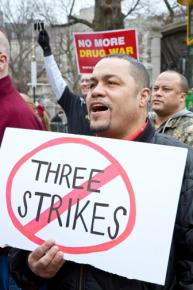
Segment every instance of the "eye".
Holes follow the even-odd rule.
[[[152,91],[153,90],[155,92],[159,90],[159,88],[157,87],[153,87]]]
[[[118,85],[118,83],[116,81],[112,80],[108,80],[108,84],[111,85]]]
[[[163,91],[168,92],[172,91],[174,89],[171,88],[165,87],[164,86]]]
[[[88,79],[82,79],[81,78],[80,83],[89,83],[90,80]]]
[[[92,82],[94,83],[90,82],[89,87],[89,89],[93,89],[96,85],[96,83]]]

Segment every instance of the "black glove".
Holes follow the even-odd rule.
[[[44,29],[42,30],[40,30],[38,37],[38,42],[41,47],[43,50],[44,56],[48,56],[52,54],[49,40],[49,36],[46,30]]]

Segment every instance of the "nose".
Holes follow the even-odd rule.
[[[91,89],[91,96],[94,97],[104,97],[105,95],[105,90],[104,86],[102,82],[98,82],[95,86],[95,87]]]
[[[152,97],[156,96],[157,97],[161,97],[162,95],[162,89],[160,88],[156,88],[156,90],[153,90],[152,93]]]

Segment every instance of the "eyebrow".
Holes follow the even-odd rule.
[[[80,81],[89,80],[91,79],[89,78],[81,78]]]
[[[167,88],[173,88],[173,85],[172,87],[169,83],[168,85],[153,85],[153,89],[154,87]]]
[[[103,75],[102,78],[102,79],[106,80],[113,77],[117,79],[120,79],[120,77],[114,74],[105,74],[107,75]],[[98,79],[96,77],[92,77],[91,76],[90,81],[95,81]]]

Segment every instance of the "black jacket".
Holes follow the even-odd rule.
[[[78,96],[72,93],[68,87],[67,85],[61,97],[58,102],[65,112],[68,122],[68,132],[74,134],[89,135],[93,135],[93,134],[90,129],[89,121],[88,116],[86,104],[84,98],[80,96]]]
[[[155,132],[153,126],[149,123],[145,130],[142,133],[136,140],[137,141],[149,143],[169,145],[189,148],[179,203],[170,255],[165,287],[149,283],[134,280],[130,280],[116,275],[105,272],[88,265],[82,265],[67,261],[54,278],[47,280],[47,286],[49,290],[193,290],[193,150],[185,144],[181,143],[176,140],[164,135]],[[27,265],[27,258],[28,252],[16,249],[11,249],[9,257],[11,272],[22,289],[31,290],[39,289],[38,287],[44,280],[34,275],[29,269]]]

